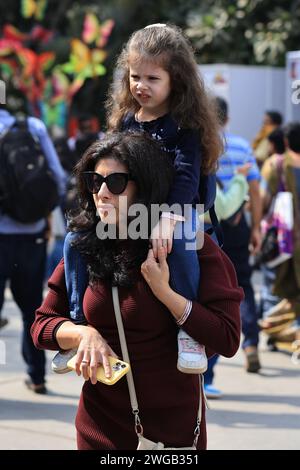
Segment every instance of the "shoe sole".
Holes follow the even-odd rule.
[[[68,367],[63,369],[58,369],[52,366],[52,371],[58,374],[64,374],[72,371],[72,369]]]
[[[258,364],[256,365],[255,364],[248,366],[246,369],[246,371],[249,373],[258,373],[261,368],[262,367]]]
[[[218,399],[223,397],[223,394],[220,394],[216,395],[205,392],[206,398],[211,399]]]
[[[73,349],[68,351],[68,352],[64,354],[59,352],[55,355],[51,363],[51,365],[52,371],[58,374],[64,374],[69,372],[73,370],[71,368],[67,366],[68,361],[77,353],[77,352],[78,351]]]
[[[205,373],[207,369],[207,364],[206,367],[198,368],[191,368],[179,362],[177,362],[177,368],[180,372],[188,374],[201,374]]]

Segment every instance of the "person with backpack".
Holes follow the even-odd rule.
[[[75,361],[78,375],[82,373],[85,380],[80,397],[76,419],[77,445],[79,450],[135,450],[144,428],[144,438],[162,442],[168,447],[194,446],[198,449],[206,449],[206,428],[204,398],[200,377],[195,374],[183,374],[177,368],[177,336],[179,328],[183,328],[199,343],[205,345],[208,357],[215,353],[231,356],[238,350],[240,338],[240,322],[239,307],[243,294],[237,283],[235,272],[231,262],[218,246],[205,233],[203,247],[198,253],[202,274],[197,299],[191,302],[189,298],[179,294],[169,285],[169,271],[165,250],[160,248],[157,262],[149,245],[149,236],[157,221],[151,209],[164,203],[172,183],[174,169],[158,144],[145,133],[133,132],[109,134],[89,148],[76,167],[77,186],[79,191],[80,211],[72,216],[69,227],[78,235],[73,249],[80,252],[87,264],[89,281],[84,293],[83,309],[87,325],[78,325],[70,317],[66,281],[66,267],[62,259],[49,281],[49,291],[42,305],[37,309],[36,318],[31,330],[36,347],[53,350],[78,349]],[[128,386],[125,378],[110,386],[96,381],[96,372],[99,364],[103,364],[106,377],[112,377],[109,356],[122,358],[130,363],[132,375]],[[119,326],[115,297],[117,289],[125,338],[128,348],[129,361],[124,356],[120,346],[124,345],[124,337],[118,334]],[[136,391],[135,403],[131,402],[132,382]]]
[[[248,192],[249,186],[247,182],[247,175],[252,165],[247,163],[237,168],[235,176],[231,179],[226,192],[223,189],[223,184],[217,179],[217,189],[215,203],[215,211],[219,221],[225,220],[226,224],[237,225],[242,217],[243,209],[245,203],[248,199]],[[204,374],[204,388],[206,397],[210,399],[217,399],[222,397],[222,391],[214,385],[215,371],[215,367],[218,361],[219,357],[217,354],[208,359],[208,367]],[[204,217],[206,231],[211,228],[211,223],[208,212]],[[212,234],[213,239],[217,242],[214,234]]]
[[[22,348],[22,354],[27,366],[28,377],[25,382],[28,388],[36,393],[46,393],[45,380],[45,354],[34,347],[30,333],[35,311],[42,302],[43,283],[46,259],[46,244],[47,218],[51,211],[59,202],[65,191],[65,175],[43,122],[36,118],[30,117],[21,120],[16,118],[5,109],[5,105],[1,105],[0,112],[0,312],[3,308],[6,283],[10,280],[10,289],[14,299],[21,311],[23,323]]]

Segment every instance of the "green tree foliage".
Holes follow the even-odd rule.
[[[186,18],[187,24],[186,33],[194,44],[200,59],[201,63],[211,63],[222,62],[247,64],[284,65],[286,51],[300,49],[300,0],[239,0],[235,1],[215,0],[209,0],[204,2],[199,2],[198,7],[190,11]]]
[[[108,55],[105,64],[108,74],[92,80],[87,80],[85,85],[74,97],[75,112],[90,111],[99,115],[104,122],[104,104],[118,53],[132,32],[150,23],[163,22],[172,22],[182,27],[193,42],[200,63],[208,63],[225,62],[230,63],[284,65],[286,51],[300,49],[300,0],[150,0],[48,0],[46,13],[41,25],[54,32],[53,38],[48,44],[36,43],[32,46],[39,53],[49,50],[55,51],[57,63],[67,62],[70,52],[70,41],[72,37],[80,37],[84,17],[87,11],[95,13],[101,22],[109,18],[114,19],[115,25],[106,47]],[[0,1],[0,32],[5,23],[12,24],[23,32],[29,32],[34,24],[34,18],[24,19],[20,14],[21,0],[9,0],[9,2]]]
[[[109,18],[114,19],[115,25],[106,47],[108,55],[104,63],[108,74],[92,80],[87,79],[85,84],[74,97],[71,110],[77,114],[84,111],[99,115],[101,122],[104,122],[104,102],[106,98],[116,59],[123,45],[133,31],[151,23],[171,21],[182,27],[186,26],[185,19],[190,9],[196,7],[199,0],[74,0],[48,0],[44,18],[39,23],[45,28],[53,31],[53,38],[46,43],[38,42],[27,45],[38,54],[48,51],[54,51],[57,65],[67,62],[70,52],[71,38],[80,37],[82,30],[84,17],[87,12],[95,13],[101,22]],[[21,0],[12,0],[8,2],[0,1],[0,38],[2,29],[5,24],[10,23],[21,31],[26,33],[30,32],[36,23],[36,17],[24,18],[20,12]],[[20,107],[21,94],[15,101],[15,108]],[[14,96],[19,95],[15,89]]]

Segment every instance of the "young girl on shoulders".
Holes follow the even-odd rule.
[[[222,152],[222,144],[215,103],[207,94],[190,44],[178,27],[155,23],[133,33],[121,53],[117,62],[115,76],[107,104],[108,130],[113,131],[139,130],[147,133],[161,142],[166,154],[172,161],[175,171],[174,181],[166,202],[169,209],[163,212],[158,223],[150,234],[154,256],[157,257],[159,248],[164,247],[168,254],[168,262],[170,269],[170,280],[172,288],[187,299],[186,307],[178,324],[184,327],[192,308],[192,301],[198,298],[200,270],[196,249],[196,235],[199,229],[199,219],[196,207],[200,202],[201,185],[211,182],[215,185],[215,178],[209,179],[209,175],[215,172],[217,160]],[[204,347],[195,342],[184,330],[180,329],[178,337],[178,370],[188,373],[203,373],[208,366]],[[87,284],[85,268],[78,270],[76,303],[69,293],[71,317],[78,323],[85,320],[82,311],[83,287]],[[64,254],[66,267],[75,256],[70,247],[73,234],[66,238]],[[75,291],[71,278],[69,291]]]
[[[207,94],[190,44],[178,27],[161,24],[154,24],[134,32],[123,49],[117,62],[115,78],[107,104],[108,130],[139,130],[147,132],[154,138],[161,141],[164,149],[173,163],[175,170],[174,182],[166,202],[172,211],[163,212],[159,222],[152,232],[151,239],[154,254],[157,258],[158,249],[162,246],[167,250],[172,286],[176,291],[189,299],[180,324],[184,324],[192,307],[192,300],[197,299],[200,277],[200,269],[196,251],[196,234],[199,228],[199,219],[196,208],[200,201],[200,178],[215,171],[217,160],[222,150],[218,120],[214,102]],[[204,347],[198,344],[181,329],[178,338],[178,370],[189,373],[203,373],[207,364]]]

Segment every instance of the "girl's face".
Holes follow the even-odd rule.
[[[158,117],[169,112],[169,98],[171,91],[170,74],[154,61],[146,59],[142,59],[136,54],[131,54],[129,61],[129,72],[130,90],[132,95],[146,113],[154,117]]]
[[[109,224],[114,224],[118,225],[122,222],[127,223],[128,208],[135,202],[137,192],[137,188],[135,182],[131,180],[129,180],[124,190],[121,194],[113,194],[109,189],[105,181],[103,182],[97,193],[93,195],[95,206],[102,222]],[[112,158],[102,158],[96,165],[94,171],[104,177],[116,173],[124,173],[128,174],[128,170],[124,164]]]

